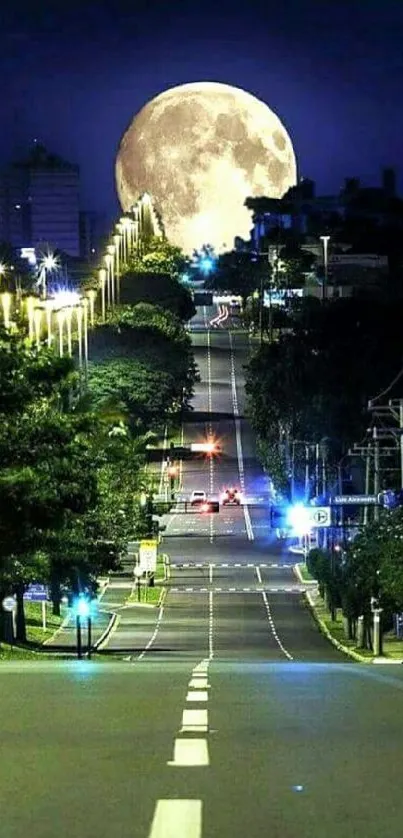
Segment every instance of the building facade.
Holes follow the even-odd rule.
[[[71,256],[80,256],[79,214],[80,184],[79,167],[70,163],[55,155],[51,154],[41,145],[35,144],[26,159],[12,163],[2,172],[0,191],[0,238],[16,248],[33,247],[39,250],[58,250]]]

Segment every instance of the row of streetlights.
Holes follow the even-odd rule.
[[[79,366],[87,378],[88,358],[88,329],[95,327],[97,295],[100,289],[101,320],[105,322],[107,309],[113,308],[120,300],[120,283],[122,271],[127,265],[132,254],[142,255],[142,241],[147,215],[154,235],[162,235],[162,230],[152,205],[150,196],[145,192],[127,215],[122,216],[116,225],[110,241],[107,245],[103,260],[105,267],[101,267],[98,272],[99,284],[98,290],[90,289],[84,293],[68,290],[61,290],[48,297],[48,275],[58,269],[58,259],[53,253],[47,253],[41,261],[39,275],[40,297],[32,295],[22,298],[7,290],[0,294],[0,299],[3,324],[8,331],[16,328],[15,316],[19,316],[26,320],[28,327],[28,338],[39,350],[45,329],[47,347],[51,347],[57,343],[60,356],[73,354],[73,339],[77,337]],[[6,275],[7,266],[0,262],[0,280]]]
[[[104,265],[98,269],[99,286],[101,291],[101,313],[102,321],[105,322],[107,309],[112,308],[120,302],[120,287],[122,268],[126,267],[133,252],[138,256],[142,256],[142,238],[146,222],[146,213],[148,215],[154,235],[162,235],[162,230],[148,193],[144,193],[126,215],[122,216],[116,224],[110,241],[107,245],[103,260]]]

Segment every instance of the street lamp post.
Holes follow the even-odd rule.
[[[30,296],[26,298],[26,302],[28,322],[28,337],[31,342],[34,338],[34,331],[35,327],[34,320],[34,314],[35,306],[37,302],[37,298]]]
[[[105,322],[106,316],[105,290],[105,286],[107,279],[107,272],[105,268],[101,268],[99,271],[99,278],[101,286],[101,311],[102,321]]]
[[[93,328],[95,324],[95,304],[96,292],[94,289],[90,289],[87,293],[88,300],[89,302],[90,322],[91,328]]]
[[[0,295],[1,297],[1,301],[3,310],[3,314],[4,328],[9,329],[11,324],[10,320],[11,304],[11,300],[12,298],[10,292],[4,292]]]
[[[328,244],[330,239],[330,235],[323,235],[319,237],[322,242],[323,246],[324,271],[322,281],[322,292],[321,297],[323,302],[325,301],[327,294],[328,272]]]
[[[107,268],[107,304],[109,308],[111,304],[111,271],[112,257],[110,253],[107,253],[104,258],[105,263]]]
[[[62,357],[63,355],[64,342],[63,338],[63,334],[65,315],[65,309],[59,309],[56,313],[57,320],[59,333],[59,356]]]
[[[113,308],[115,301],[115,287],[114,289],[115,281],[115,268],[114,264],[115,260],[114,258],[115,254],[115,249],[116,249],[114,244],[107,245],[107,252],[110,256],[109,265],[110,272],[111,294],[111,303]]]
[[[35,333],[36,345],[38,351],[40,347],[40,335],[41,331],[42,317],[43,309],[37,307],[34,311],[34,319]]]

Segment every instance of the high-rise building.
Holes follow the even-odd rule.
[[[79,167],[70,163],[55,155],[49,153],[44,146],[35,143],[26,159],[12,163],[3,171],[0,188],[0,239],[7,241],[14,247],[34,247],[40,249],[47,248],[64,252],[71,256],[80,256],[79,213]]]

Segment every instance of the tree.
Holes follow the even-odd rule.
[[[190,292],[174,277],[166,273],[140,270],[129,270],[122,276],[120,297],[122,304],[136,305],[138,303],[149,303],[170,311],[184,322],[190,319],[196,311]]]
[[[221,291],[229,291],[242,297],[244,307],[248,297],[256,290],[260,291],[262,286],[266,289],[270,284],[271,270],[267,257],[253,261],[249,252],[234,250],[220,255],[213,274],[206,279],[205,287]]]

